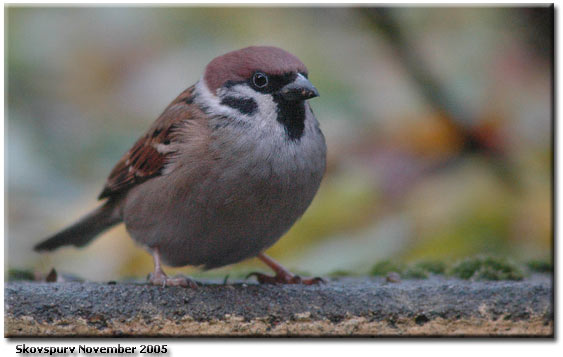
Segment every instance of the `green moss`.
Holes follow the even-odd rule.
[[[393,272],[398,273],[401,278],[406,279],[427,279],[431,274],[440,275],[448,275],[468,280],[522,280],[526,271],[521,264],[517,265],[507,259],[491,256],[485,256],[479,255],[458,262],[450,266],[444,262],[436,260],[421,261],[413,264],[406,264],[394,262],[390,260],[384,260],[377,263],[371,268],[370,274],[374,276],[382,276],[384,277]],[[549,261],[541,260],[530,261],[526,264],[529,270],[537,272],[553,272],[553,265]],[[347,271],[335,271],[330,276],[346,276],[353,274]]]
[[[32,271],[17,269],[9,269],[8,272],[8,281],[31,281],[35,280],[35,277],[33,272]]]
[[[553,272],[553,264],[549,261],[537,260],[533,260],[528,262],[527,261],[526,265],[531,271],[538,272],[546,273],[549,272]]]
[[[464,260],[454,265],[450,271],[450,274],[462,279],[483,280],[523,280],[523,274],[520,268],[505,259],[492,257],[485,257],[479,256]]]
[[[403,275],[404,278],[411,279],[427,279],[429,276],[429,272],[425,269],[419,266],[415,265],[410,267],[406,269]]]
[[[423,261],[415,264],[415,268],[421,269],[427,272],[427,273],[438,274],[444,274],[446,270],[446,265],[444,262],[436,261]]]
[[[384,260],[377,263],[372,267],[371,271],[371,275],[378,276],[385,276],[389,273],[392,272],[396,272],[400,274],[405,270],[405,267],[401,264],[394,263],[388,260]]]

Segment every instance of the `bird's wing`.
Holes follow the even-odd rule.
[[[175,132],[182,122],[190,119],[192,115],[190,108],[192,104],[194,87],[192,86],[180,94],[164,111],[149,129],[118,162],[112,170],[102,191],[98,198],[103,199],[127,191],[132,187],[161,174],[165,166],[176,151],[171,148],[177,139]]]

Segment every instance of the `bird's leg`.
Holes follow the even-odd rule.
[[[322,278],[318,277],[312,278],[303,278],[290,272],[279,263],[270,257],[263,253],[259,253],[257,257],[261,260],[267,265],[275,272],[275,276],[270,276],[260,273],[255,272],[248,275],[247,278],[251,276],[256,276],[259,283],[264,284],[301,284],[310,285],[317,284],[326,282]]]
[[[154,272],[149,275],[148,280],[152,285],[167,286],[177,286],[188,287],[196,289],[198,288],[197,284],[192,280],[186,277],[178,276],[171,278],[166,275],[162,269],[161,265],[159,248],[157,246],[151,248],[151,252],[153,257],[154,263]]]

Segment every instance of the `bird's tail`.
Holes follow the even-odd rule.
[[[33,247],[35,251],[50,251],[66,245],[73,245],[79,247],[86,245],[98,235],[121,221],[121,218],[116,208],[116,202],[110,199],[101,206],[94,210],[74,224],[50,237]]]

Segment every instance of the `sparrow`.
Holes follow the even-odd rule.
[[[185,276],[169,277],[163,272],[162,264],[175,267],[190,265],[211,269],[235,263],[256,256],[276,272],[274,276],[252,273],[260,283],[311,284],[321,282],[321,278],[302,278],[291,273],[263,252],[271,246],[302,216],[315,196],[325,171],[326,161],[326,146],[323,134],[307,100],[319,96],[318,91],[309,80],[307,67],[295,56],[280,48],[267,46],[252,46],[224,54],[212,60],[206,67],[201,79],[180,94],[164,111],[146,132],[115,165],[99,197],[105,202],[77,222],[35,246],[35,251],[50,251],[65,245],[82,247],[111,227],[123,222],[129,235],[152,255],[155,269],[148,277],[149,282],[156,285],[197,287],[195,282]]]

